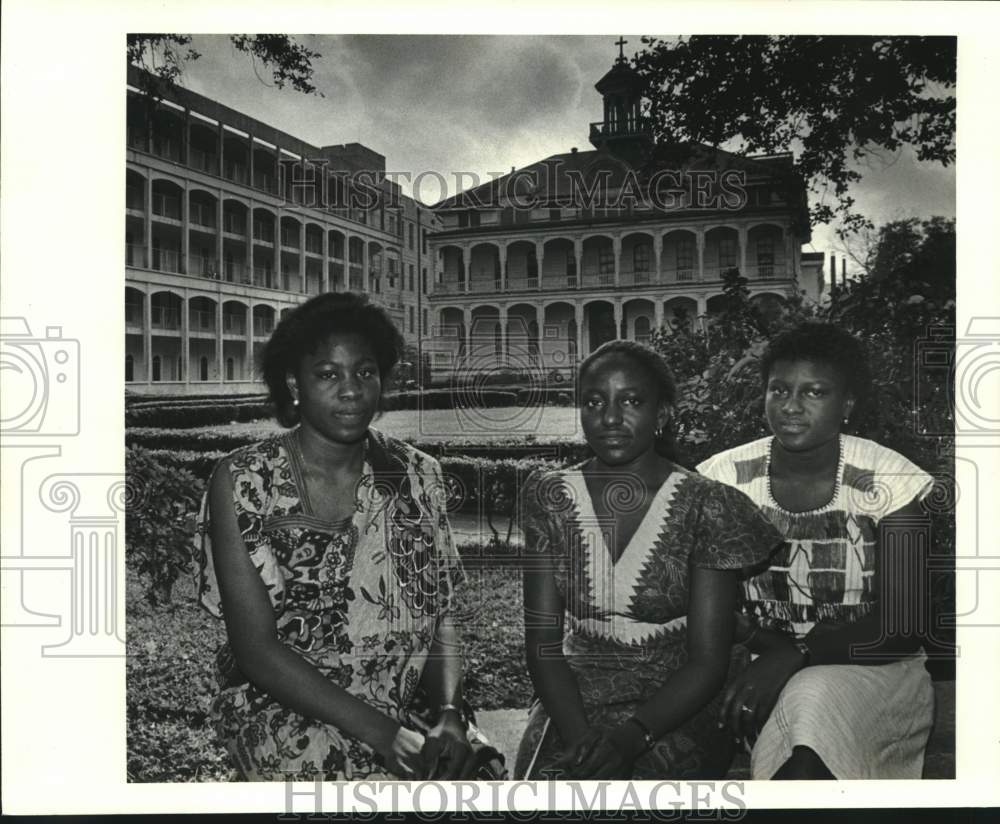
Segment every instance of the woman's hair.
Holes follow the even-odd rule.
[[[672,372],[663,358],[653,349],[636,341],[624,340],[612,340],[601,345],[580,364],[577,377],[577,388],[578,394],[586,373],[597,361],[606,356],[619,355],[630,358],[647,371],[658,394],[658,401],[672,407],[677,400],[677,386]],[[658,454],[676,463],[681,463],[671,423],[669,420],[655,441],[654,446]]]
[[[866,405],[869,399],[871,378],[866,349],[862,341],[844,329],[832,323],[816,321],[805,321],[778,334],[769,342],[760,360],[760,375],[762,384],[765,389],[773,366],[778,361],[807,361],[826,364],[832,367],[844,383],[845,388],[856,399],[855,410]]]
[[[404,345],[403,338],[384,309],[370,302],[366,295],[348,292],[320,294],[294,308],[283,317],[260,353],[258,370],[267,386],[279,422],[285,426],[294,426],[299,420],[298,409],[294,406],[286,381],[287,373],[297,374],[303,358],[315,352],[319,346],[333,334],[355,334],[365,340],[373,350],[383,384],[401,357]]]

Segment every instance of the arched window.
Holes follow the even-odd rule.
[[[227,381],[231,381],[235,379],[235,363],[233,357],[226,358],[225,374],[225,378]]]
[[[134,380],[134,359],[131,354],[127,354],[125,360],[125,382],[131,382]]]
[[[157,382],[161,380],[161,357],[158,355],[152,357],[152,381]]]
[[[650,327],[651,325],[648,316],[640,316],[636,318],[634,326],[635,340],[641,343],[648,344],[651,338]]]
[[[651,248],[649,244],[642,243],[635,246],[633,252],[633,267],[635,272],[650,272]]]
[[[209,372],[208,359],[206,356],[201,356],[199,363],[199,379],[202,381],[207,381]]]

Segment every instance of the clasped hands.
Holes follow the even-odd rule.
[[[400,726],[392,742],[390,753],[386,759],[391,772],[405,780],[457,780],[472,779],[476,766],[463,722],[455,715],[446,712],[438,722],[426,735]]]
[[[544,771],[544,779],[569,779],[588,780],[592,779],[625,780],[632,777],[634,762],[645,749],[645,741],[639,730],[627,722],[612,728],[590,727],[570,745],[566,751]]]
[[[730,683],[724,694],[718,721],[719,728],[727,727],[734,737],[753,740],[767,721],[785,684],[804,664],[801,653],[789,642],[782,642],[767,649]]]

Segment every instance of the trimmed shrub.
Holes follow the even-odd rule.
[[[147,597],[152,605],[169,602],[174,583],[183,572],[190,570],[192,562],[193,515],[196,513],[204,483],[183,467],[164,463],[146,449],[130,448],[126,454],[126,479],[129,497],[126,506],[126,563],[148,581]]]

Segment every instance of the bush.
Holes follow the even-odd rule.
[[[173,586],[181,573],[191,569],[192,553],[193,516],[196,512],[204,484],[186,469],[164,464],[147,450],[130,447],[126,454],[126,473],[129,498],[126,507],[126,563],[148,581],[147,596],[152,604],[169,603]]]
[[[177,429],[183,429],[238,422],[246,422],[273,417],[273,406],[264,400],[238,403],[205,403],[207,402],[140,405],[135,405],[126,408],[125,421],[127,427],[153,427]]]

